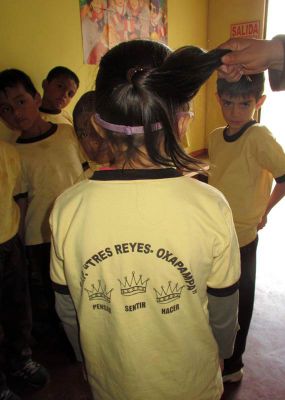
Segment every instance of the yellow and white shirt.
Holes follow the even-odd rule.
[[[14,237],[18,231],[19,227],[20,214],[18,206],[14,200],[14,197],[17,193],[17,188],[20,179],[21,171],[20,157],[15,147],[3,141],[0,141],[0,244],[4,243]]]
[[[55,200],[63,191],[74,184],[83,171],[82,167],[81,150],[78,142],[75,137],[74,131],[72,126],[64,124],[52,125],[48,132],[36,137],[27,139],[18,138],[16,145],[21,157],[22,165],[22,175],[21,190],[22,194],[27,194],[28,202],[28,207],[25,222],[25,241],[26,245],[33,245],[50,242],[50,231],[48,219]]]
[[[81,343],[87,368],[88,377],[94,396],[99,400],[195,400],[219,400],[223,389],[219,365],[218,350],[209,321],[208,302],[208,292],[217,295],[226,296],[236,290],[236,284],[240,276],[239,250],[230,209],[224,198],[216,189],[181,174],[170,168],[153,170],[109,170],[95,172],[92,178],[82,182],[69,189],[57,199],[50,220],[52,233],[51,278],[58,293],[70,293],[76,310],[79,322]]]
[[[264,126],[257,124],[253,122],[244,132],[231,136],[227,136],[224,128],[218,128],[209,135],[209,148],[210,170],[209,183],[218,189],[224,194],[230,205],[232,212],[240,246],[244,246],[253,241],[256,237],[258,224],[266,209],[269,200],[272,184],[273,176],[278,181],[285,181],[285,155],[283,149],[272,136],[270,131]]]
[[[13,144],[15,143],[17,139],[20,135],[20,133],[19,131],[10,129],[0,118],[0,140],[3,141]]]

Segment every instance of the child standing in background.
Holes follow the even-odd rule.
[[[222,195],[213,188],[181,174],[177,170],[196,171],[201,169],[194,159],[184,153],[180,143],[189,123],[189,103],[203,83],[220,64],[221,50],[205,53],[199,48],[189,46],[173,52],[158,42],[136,40],[120,44],[109,51],[101,60],[96,81],[96,94],[90,129],[83,130],[83,146],[90,159],[108,165],[109,169],[95,171],[93,176],[69,189],[57,199],[50,220],[53,238],[51,272],[60,317],[64,322],[70,309],[60,302],[65,294],[71,294],[70,305],[74,307],[80,326],[80,338],[89,381],[95,399],[138,400],[181,400],[190,399],[219,400],[223,390],[219,359],[231,356],[237,327],[238,283],[240,272],[238,245],[230,210]]]
[[[224,382],[239,382],[243,376],[243,363],[242,356],[245,350],[247,336],[253,312],[256,270],[256,252],[258,239],[257,231],[265,226],[269,212],[283,197],[285,193],[285,155],[283,149],[275,140],[267,128],[257,123],[253,118],[254,112],[261,107],[265,99],[263,94],[264,86],[264,74],[257,74],[248,76],[242,76],[238,82],[230,83],[223,79],[218,79],[217,84],[218,99],[227,126],[213,131],[209,136],[209,150],[210,168],[209,183],[220,190],[225,196],[230,204],[239,241],[241,258],[241,272],[239,310],[239,319],[240,329],[237,335],[234,352],[231,358],[225,360],[223,378]],[[276,184],[271,194],[272,176],[275,180]]]
[[[77,92],[79,85],[79,80],[76,74],[68,68],[62,66],[58,66],[50,70],[47,76],[42,82],[43,92],[42,102],[40,106],[41,117],[46,121],[54,123],[63,123],[72,124],[72,118],[65,109]]]
[[[50,245],[50,230],[48,220],[51,209],[56,198],[67,188],[73,185],[82,172],[81,150],[71,125],[63,124],[56,125],[42,119],[39,110],[41,99],[29,77],[22,71],[11,69],[0,72],[0,116],[9,125],[21,131],[21,135],[16,142],[16,146],[20,154],[22,165],[21,196],[18,200],[21,210],[21,216],[22,220],[21,231],[25,241],[29,265],[31,291],[33,311],[34,327],[52,327],[56,315],[54,309],[54,295],[51,287],[49,273]]]
[[[9,389],[6,380],[6,374],[13,384],[26,388],[42,388],[47,382],[49,377],[45,368],[31,359],[31,353],[30,344],[32,323],[30,298],[28,284],[27,270],[23,245],[20,240],[18,233],[20,217],[20,211],[13,197],[17,194],[17,187],[19,183],[21,171],[20,158],[16,149],[10,144],[0,141],[0,400],[21,400],[18,396]]]

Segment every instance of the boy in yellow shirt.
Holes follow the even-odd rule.
[[[240,329],[237,335],[234,352],[231,358],[225,360],[225,368],[223,374],[223,382],[239,382],[243,376],[243,363],[242,356],[245,350],[247,336],[253,311],[256,269],[256,252],[258,239],[257,232],[266,225],[268,212],[281,200],[285,193],[285,155],[283,149],[275,140],[268,129],[264,126],[257,123],[253,118],[254,112],[261,107],[265,99],[263,94],[264,86],[264,74],[257,74],[248,76],[242,76],[238,82],[230,83],[223,79],[218,79],[217,84],[218,99],[227,126],[215,129],[209,136],[209,148],[210,170],[209,183],[221,191],[225,196],[230,204],[239,241],[241,257],[241,274],[240,285],[239,318]],[[272,178],[277,182],[271,194]]]
[[[30,338],[32,324],[31,317],[31,308],[24,251],[23,246],[18,235],[20,215],[19,209],[14,199],[21,170],[19,154],[13,146],[0,140],[0,294],[0,400],[20,400],[20,398],[8,388],[5,375],[7,374],[11,382],[26,388],[41,388],[48,382],[48,374],[45,368],[31,359]]]
[[[10,126],[22,132],[16,143],[16,146],[20,154],[22,164],[21,195],[19,202],[22,213],[22,227],[21,231],[24,235],[29,265],[30,279],[34,322],[41,326],[47,324],[48,328],[56,319],[54,308],[54,297],[49,275],[50,231],[48,220],[50,211],[56,198],[67,188],[73,185],[82,173],[82,165],[84,161],[81,157],[82,152],[71,125],[63,124],[56,125],[42,119],[39,110],[41,99],[31,80],[24,72],[15,69],[11,69],[0,72],[0,117]]]
[[[69,69],[63,66],[57,66],[50,70],[47,76],[42,82],[43,92],[42,103],[40,107],[41,116],[44,120],[55,123],[62,123],[73,124],[72,117],[65,109],[68,105],[78,90],[79,84],[79,79],[75,73]]]

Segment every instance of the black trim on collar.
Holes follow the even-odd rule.
[[[228,125],[224,128],[223,133],[224,140],[227,142],[233,142],[239,139],[246,130],[251,126],[257,123],[257,121],[256,120],[252,120],[243,125],[243,126],[239,131],[232,135],[228,135],[227,132],[229,127]]]
[[[47,138],[56,132],[57,128],[57,124],[52,124],[51,122],[51,127],[45,132],[35,137],[27,138],[22,138],[21,136],[17,139],[16,143],[25,144],[37,142]]]
[[[90,179],[93,180],[107,181],[110,180],[131,180],[154,179],[158,179],[179,177],[183,175],[174,168],[163,168],[159,169],[125,169],[109,170],[95,171],[93,175]]]
[[[44,113],[56,115],[61,113],[61,110],[59,109],[48,109],[43,107],[39,107],[39,111]]]

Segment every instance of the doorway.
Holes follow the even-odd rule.
[[[257,255],[258,257],[258,265],[259,271],[257,275],[257,282],[263,290],[274,289],[274,293],[280,292],[284,292],[285,285],[284,264],[285,260],[284,255],[284,233],[282,228],[285,212],[285,197],[272,210],[269,214],[266,227],[259,232],[259,242]],[[285,121],[284,117],[285,103],[285,91],[279,92],[272,92],[268,80],[268,75],[266,72],[266,78],[265,92],[267,98],[261,110],[260,122],[268,127],[280,145],[285,149]],[[268,0],[266,39],[271,39],[276,35],[284,33],[284,0]]]
[[[285,92],[272,92],[269,85],[268,79],[268,75],[266,72],[266,78],[265,93],[267,98],[261,110],[260,122],[268,127],[273,134],[273,135],[285,150],[285,122],[284,118],[285,96]],[[267,13],[266,39],[271,39],[278,34],[284,33],[284,0],[268,0],[267,4],[268,8]]]

